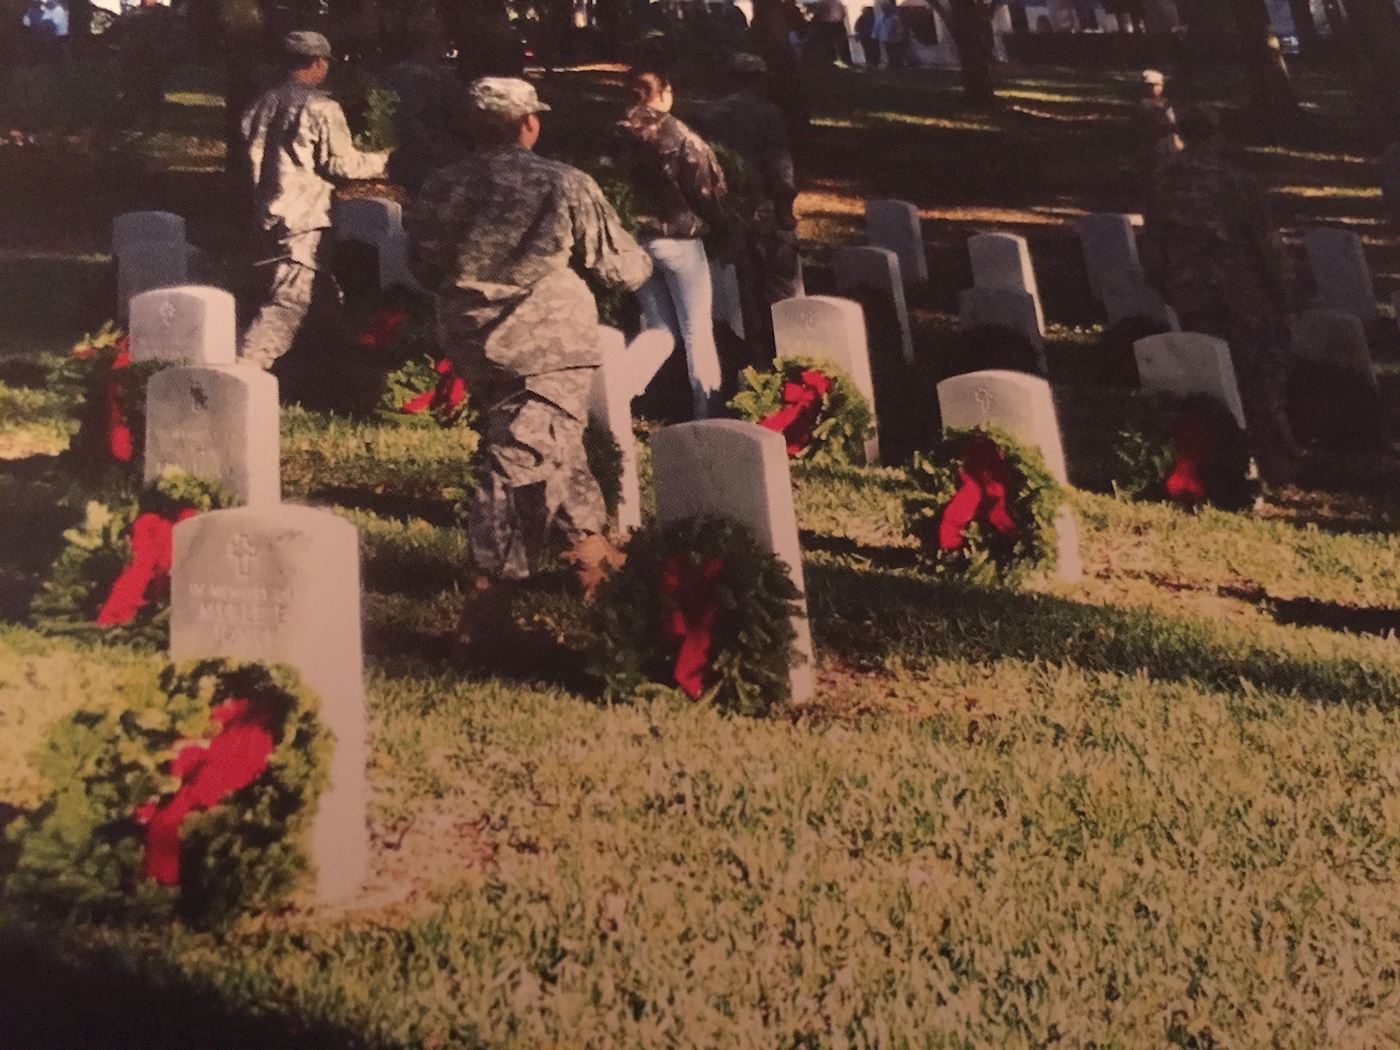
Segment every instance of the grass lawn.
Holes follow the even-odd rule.
[[[286,497],[330,504],[362,530],[375,873],[361,900],[332,910],[303,902],[215,933],[55,924],[0,905],[0,1047],[987,1047],[1386,1047],[1400,1043],[1400,577],[1395,474],[1386,464],[1315,460],[1301,485],[1274,492],[1254,514],[1198,513],[1113,499],[1106,452],[1127,396],[1094,379],[1101,363],[1071,218],[1086,210],[1139,210],[1125,176],[1129,77],[1026,69],[1008,79],[1001,113],[964,113],[949,75],[834,72],[812,84],[816,123],[803,155],[802,237],[815,290],[832,247],[859,239],[864,195],[904,196],[921,207],[934,280],[914,297],[920,368],[884,361],[882,427],[901,456],[936,426],[928,373],[948,335],[957,290],[971,282],[962,239],[994,227],[1028,234],[1053,330],[1049,349],[1081,522],[1086,581],[1002,592],[923,576],[901,528],[904,469],[793,470],[819,667],[815,701],[751,721],[658,695],[622,707],[597,704],[578,673],[579,609],[558,596],[516,610],[536,647],[464,674],[443,660],[466,572],[466,546],[451,505],[465,450],[454,434],[287,409],[281,420]],[[53,718],[158,670],[159,655],[38,634],[25,612],[73,512],[59,506],[53,458],[70,436],[68,396],[45,381],[56,355],[101,315],[106,200],[171,206],[191,216],[192,238],[216,250],[236,241],[228,215],[189,203],[222,186],[212,163],[174,164],[170,131],[99,156],[74,143],[0,149],[2,183],[29,190],[59,155],[74,155],[53,193],[75,195],[67,218],[1,204],[0,354],[0,824],[41,801],[46,787],[27,760]],[[1247,148],[1292,235],[1306,222],[1344,218],[1361,224],[1380,284],[1395,287],[1397,256],[1336,85],[1306,76],[1313,126],[1304,142]],[[559,73],[544,92],[561,105],[559,145],[583,149],[615,107],[614,73]],[[173,126],[205,145],[217,112],[193,85],[175,100],[209,119]],[[149,170],[150,178],[106,185],[102,171]],[[1395,366],[1382,364],[1382,389],[1394,407]],[[63,278],[52,299],[14,296]]]

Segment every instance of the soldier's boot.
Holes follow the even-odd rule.
[[[561,556],[563,561],[571,567],[576,577],[585,602],[591,601],[598,587],[608,575],[622,567],[626,559],[625,554],[617,548],[603,534],[593,533],[583,537]]]

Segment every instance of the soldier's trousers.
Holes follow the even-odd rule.
[[[317,327],[331,331],[341,303],[340,291],[330,267],[330,238],[317,231],[272,248],[268,259],[258,265],[269,270],[267,289],[261,306],[242,338],[239,355],[242,360],[266,369],[290,350],[310,318]]]
[[[473,564],[481,574],[498,579],[524,579],[548,563],[550,554],[606,527],[606,512],[600,488],[589,469],[583,441],[589,394],[596,368],[583,367],[498,382],[471,382],[470,395],[482,414],[482,446],[479,453],[478,482],[469,512],[468,535]]]

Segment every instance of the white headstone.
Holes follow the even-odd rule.
[[[1174,331],[1180,328],[1174,309],[1167,305],[1161,294],[1147,284],[1145,275],[1141,271],[1123,270],[1110,270],[1101,275],[1102,299],[1109,325],[1140,318],[1163,326]]]
[[[1294,318],[1291,325],[1291,345],[1293,356],[1302,360],[1336,366],[1351,371],[1364,378],[1372,387],[1377,385],[1365,328],[1354,314],[1331,310],[1305,310]]]
[[[631,401],[633,396],[634,377],[629,373],[625,338],[621,332],[613,328],[603,326],[598,330],[602,362],[595,374],[589,402],[589,414],[592,419],[606,427],[621,451],[620,489],[616,514],[619,532],[625,536],[640,527],[642,519],[640,486],[637,462],[636,442],[632,427]]]
[[[870,245],[893,250],[899,259],[903,282],[907,286],[927,281],[929,276],[918,211],[912,203],[895,200],[868,200],[865,206],[867,237]]]
[[[117,269],[118,309],[120,317],[127,318],[132,298],[150,290],[185,285],[188,280],[188,254],[184,242],[136,242],[127,245],[115,253]]]
[[[790,675],[792,699],[800,702],[811,698],[815,684],[811,635],[806,615],[805,586],[786,446],[781,435],[751,423],[732,420],[709,420],[667,427],[656,433],[651,442],[658,519],[664,524],[696,516],[716,516],[732,519],[748,529],[760,545],[773,552],[786,566],[793,583],[803,595],[800,614],[794,618],[796,660]]]
[[[978,234],[967,240],[974,279],[974,287],[979,289],[1010,290],[1026,293],[1033,299],[1037,336],[1043,336],[1045,329],[1037,282],[1026,239],[1018,235],[1000,233]]]
[[[281,493],[278,383],[272,375],[251,365],[227,365],[215,367],[186,366],[163,369],[150,377],[147,388],[144,478],[149,482],[172,466],[224,486],[240,505],[256,505],[279,502]]]
[[[1376,293],[1360,237],[1350,230],[1333,227],[1316,227],[1306,230],[1304,238],[1307,254],[1318,292],[1318,305],[1323,308],[1343,311],[1355,315],[1366,325],[1373,323],[1377,316]]]
[[[774,336],[777,357],[802,356],[830,362],[849,377],[867,401],[875,421],[876,406],[863,312],[859,303],[835,297],[813,296],[785,300],[772,306]],[[878,422],[865,443],[866,461],[872,465],[879,462]]]
[[[354,198],[335,203],[332,216],[337,239],[358,241],[375,247],[378,254],[381,289],[399,285],[411,288],[418,287],[407,266],[407,239],[402,220],[402,207],[399,203],[383,198]]]
[[[965,331],[983,327],[997,327],[1009,330],[1025,338],[1035,350],[1040,368],[1046,371],[1046,360],[1034,300],[1028,293],[1008,288],[972,288],[960,292],[960,325]]]
[[[736,337],[742,339],[746,337],[743,316],[742,301],[736,268],[734,264],[711,261],[709,265],[710,269],[713,294],[712,301],[712,316],[713,320],[727,325]]]
[[[163,211],[144,211],[125,213],[117,216],[113,219],[111,246],[114,255],[131,244],[152,242],[184,244],[186,240],[186,223],[181,215]]]
[[[899,349],[906,362],[914,364],[914,333],[909,323],[909,307],[904,298],[904,283],[900,278],[898,256],[887,248],[841,248],[831,259],[831,267],[836,279],[836,291],[850,292],[860,288],[868,289],[890,304],[899,333]]]
[[[1116,272],[1138,275],[1143,273],[1134,229],[1129,215],[1116,213],[1090,213],[1079,218],[1075,225],[1081,243],[1090,289],[1096,300],[1104,302],[1104,275]]]
[[[1039,451],[1049,473],[1062,484],[1068,484],[1066,465],[1051,387],[1044,379],[1013,371],[989,370],[952,377],[939,383],[937,390],[942,423],[945,428],[995,427],[1004,431],[1019,442]],[[1055,571],[1057,578],[1065,582],[1078,582],[1084,577],[1077,520],[1067,503],[1057,511],[1054,521],[1058,556]]]
[[[210,365],[232,365],[236,359],[236,308],[234,296],[221,289],[197,286],[184,286],[153,290],[136,296],[131,300],[129,325],[132,362],[157,361]]]
[[[636,398],[642,394],[660,369],[675,351],[676,346],[674,336],[666,329],[650,329],[642,332],[628,345],[622,373],[626,378],[631,398]]]
[[[1229,348],[1224,340],[1203,333],[1173,332],[1142,338],[1133,345],[1142,389],[1150,393],[1160,393],[1183,397],[1199,394],[1214,397],[1227,407],[1241,428],[1246,428],[1246,419]]]
[[[330,783],[317,808],[310,844],[319,899],[330,902],[355,895],[363,884],[369,865],[366,766],[367,754],[360,609],[359,537],[354,525],[327,511],[286,504],[212,511],[189,519],[174,528],[171,625],[171,659],[222,658],[289,665],[319,698],[321,719],[333,735]]]
[[[1051,475],[1066,485],[1068,481],[1060,430],[1051,388],[1046,380],[1020,372],[1004,370],[988,370],[951,377],[939,383],[937,389],[941,417],[944,428],[965,428],[977,426],[993,426],[1001,429],[1021,443],[1039,450]]]

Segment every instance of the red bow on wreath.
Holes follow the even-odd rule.
[[[191,743],[181,748],[170,765],[170,774],[183,781],[177,792],[163,803],[152,801],[138,807],[133,816],[147,828],[143,875],[164,886],[177,886],[180,880],[180,826],[190,812],[211,809],[232,793],[252,784],[262,773],[275,746],[272,717],[264,707],[243,699],[229,699],[210,711],[212,719],[222,728],[207,744]]]
[[[111,626],[130,623],[150,597],[153,588],[167,586],[173,558],[173,529],[175,525],[198,513],[194,508],[183,507],[172,518],[153,512],[141,513],[131,525],[131,558],[114,583],[96,618],[98,625]]]
[[[1175,502],[1191,505],[1204,503],[1209,496],[1202,472],[1215,457],[1219,439],[1218,429],[1206,415],[1188,405],[1184,407],[1171,423],[1170,436],[1176,459],[1165,481],[1166,494]]]
[[[1014,473],[1001,448],[990,438],[976,434],[965,443],[959,475],[959,489],[945,507],[939,525],[939,548],[945,551],[955,550],[963,545],[967,527],[975,521],[986,525],[1002,537],[1013,540],[1018,531],[1007,506],[1008,492],[1014,481]]]
[[[115,344],[115,352],[109,367],[109,375],[104,384],[103,397],[104,397],[108,450],[114,460],[124,463],[130,462],[133,455],[133,444],[132,435],[127,419],[124,388],[120,378],[112,375],[130,366],[129,339],[124,335]]]
[[[788,456],[797,456],[811,444],[818,416],[832,385],[831,380],[821,372],[807,369],[801,373],[798,381],[784,381],[782,389],[783,407],[759,422],[761,426],[782,434],[786,438]]]
[[[682,556],[676,555],[666,560],[661,569],[660,594],[674,604],[673,610],[662,625],[663,634],[667,641],[677,645],[673,676],[677,685],[692,699],[697,699],[703,690],[703,675],[708,666],[713,638],[713,629],[720,610],[715,582],[725,565],[723,557],[715,557],[698,567]]]
[[[464,380],[457,376],[450,360],[442,358],[435,363],[434,370],[440,377],[435,387],[416,396],[403,404],[400,410],[407,414],[420,414],[429,410],[440,418],[447,417],[457,410],[467,396],[467,389]]]
[[[408,314],[403,310],[380,309],[374,314],[365,330],[360,336],[358,341],[360,346],[367,349],[380,349],[388,345],[401,325],[407,320]]]

